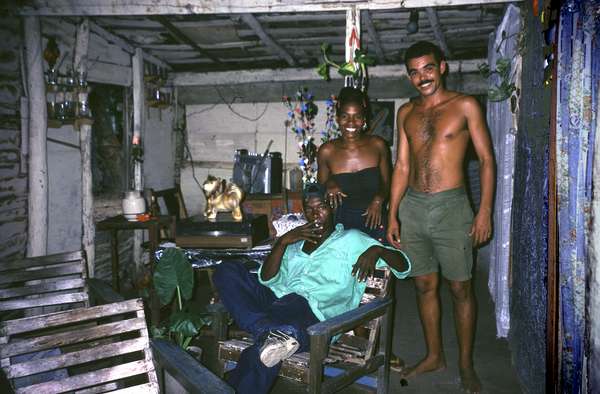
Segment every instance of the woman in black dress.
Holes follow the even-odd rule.
[[[346,86],[340,91],[336,105],[336,119],[342,134],[339,138],[326,142],[318,149],[318,181],[326,186],[328,200],[334,209],[336,223],[342,223],[346,229],[354,228],[363,231],[381,242],[385,242],[384,205],[389,193],[391,169],[389,147],[382,138],[367,133],[367,98],[360,90]]]

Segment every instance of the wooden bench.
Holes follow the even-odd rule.
[[[99,393],[117,390],[124,392],[149,393],[159,393],[159,387],[152,358],[142,300],[136,299],[116,303],[58,312],[50,314],[0,322],[0,362],[6,376],[16,389],[16,393],[59,393],[77,390],[78,393]],[[19,361],[18,356],[31,353],[45,354],[46,356],[33,360]],[[35,380],[36,375],[60,370],[60,373],[39,382]],[[18,385],[17,379],[30,378]],[[47,352],[58,348],[58,352]]]
[[[283,362],[279,376],[307,385],[308,393],[326,393],[338,391],[362,377],[378,370],[377,385],[377,393],[386,393],[389,379],[389,361],[391,341],[392,306],[393,301],[390,295],[391,283],[389,270],[377,270],[375,278],[369,278],[360,306],[356,309],[309,327],[308,332],[310,336],[310,352],[297,353]],[[239,339],[232,339],[219,342],[218,356],[222,369],[222,374],[233,368],[243,350],[252,344],[252,340],[247,337]],[[331,345],[331,339],[337,334],[342,334],[338,341]],[[355,335],[354,329],[358,327],[357,331],[367,335]],[[336,377],[326,377],[330,374]]]
[[[171,392],[171,385],[179,393],[234,393],[233,389],[194,359],[181,348],[163,340],[150,341],[152,352],[148,352],[147,335],[141,300],[129,301],[125,304],[122,296],[112,290],[108,284],[96,279],[87,278],[85,254],[81,252],[70,252],[40,257],[0,262],[0,316],[4,322],[0,323],[0,393],[11,392],[14,386],[23,385],[23,379],[31,381],[16,392],[33,392],[37,394],[61,391],[57,386],[36,386],[30,377],[42,369],[48,380],[56,380],[85,381],[84,372],[97,374],[88,370],[93,367],[106,370],[106,364],[132,357],[132,353],[109,357],[107,352],[128,352],[143,345],[143,349],[144,359],[152,355],[157,373],[149,371],[150,377],[158,374],[162,392]],[[96,387],[77,390],[84,393],[99,392],[112,389],[123,384],[112,381],[115,374],[94,377],[97,381],[107,380]],[[107,331],[97,325],[117,322],[129,313],[131,318],[120,323],[116,330],[124,330],[116,339],[109,336],[116,332],[111,328],[97,339],[93,339],[93,329]],[[80,355],[97,358],[84,368],[71,363]],[[124,342],[113,342],[123,336],[128,337],[137,335],[133,349],[125,340],[126,347],[120,348]],[[66,343],[60,338],[73,339],[69,335],[87,335],[83,343]],[[47,313],[49,308],[81,308],[65,314]],[[155,391],[153,386],[137,386],[131,389],[143,393]],[[135,315],[136,329],[127,333],[127,325]],[[87,308],[89,302],[94,305],[112,303],[99,309]],[[56,341],[54,333],[62,335]],[[40,322],[48,323],[47,329]],[[102,360],[102,351],[107,357]]]
[[[76,307],[89,306],[89,300],[87,284],[87,270],[85,254],[81,251],[76,251],[29,258],[0,261],[0,321],[18,317],[36,315],[62,309],[68,309]]]

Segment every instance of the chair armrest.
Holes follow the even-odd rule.
[[[152,339],[151,344],[153,351],[153,356],[155,361],[159,367],[165,370],[190,393],[206,393],[208,394],[235,393],[234,389],[197,361],[180,347],[171,342],[160,339]]]
[[[337,316],[310,326],[307,330],[310,336],[325,336],[329,338],[337,334],[345,332],[355,327],[363,322],[371,320],[384,314],[387,308],[392,305],[393,301],[390,297],[383,298],[374,300],[366,304]]]
[[[92,305],[100,305],[124,301],[125,299],[122,295],[113,290],[107,283],[98,279],[90,278],[86,281],[90,293],[91,301]]]

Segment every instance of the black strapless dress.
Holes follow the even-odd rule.
[[[367,234],[381,242],[386,244],[385,233],[385,228],[387,216],[384,208],[382,211],[382,219],[383,225],[375,229],[371,229],[366,226],[366,216],[363,215],[379,189],[381,181],[378,167],[369,167],[356,172],[335,174],[331,176],[341,189],[348,196],[343,199],[342,205],[338,207],[335,213],[335,222],[343,224],[346,229],[357,229]]]

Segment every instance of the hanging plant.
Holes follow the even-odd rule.
[[[314,142],[315,124],[314,120],[318,111],[318,107],[313,103],[314,96],[305,88],[301,88],[292,96],[285,96],[281,99],[288,110],[285,126],[290,128],[295,135],[298,144],[299,168],[303,171],[303,184],[316,183],[317,166],[316,159],[317,151],[317,147]]]
[[[323,43],[321,46],[321,50],[323,57],[323,62],[317,68],[317,73],[325,80],[329,81],[330,77],[329,72],[331,67],[335,68],[339,74],[345,77],[351,77],[363,91],[366,86],[367,72],[367,66],[375,65],[375,59],[367,54],[367,52],[357,48],[354,53],[354,57],[352,61],[341,63],[343,64],[338,64],[332,61],[329,57],[331,46],[327,43]]]
[[[479,71],[486,79],[495,74],[500,78],[500,84],[497,84],[488,88],[488,99],[493,102],[499,102],[508,99],[516,89],[515,85],[510,80],[511,60],[507,58],[499,58],[496,62],[496,70],[491,70],[489,65],[485,63],[479,65]]]
[[[324,142],[338,138],[340,134],[339,128],[335,119],[335,105],[336,97],[333,95],[326,100],[326,111],[327,109],[325,127],[321,134],[322,134],[321,141]]]

